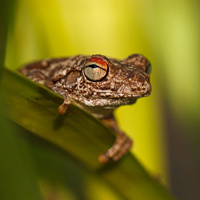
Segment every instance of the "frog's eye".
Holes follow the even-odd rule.
[[[108,67],[106,62],[99,58],[92,58],[88,60],[85,65],[84,72],[85,76],[89,79],[94,81],[98,81],[102,79],[106,76],[108,71]]]

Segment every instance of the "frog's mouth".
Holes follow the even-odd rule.
[[[101,99],[137,99],[143,97],[149,96],[151,92],[151,84],[148,82],[143,83],[145,84],[138,84],[138,86],[128,86],[124,84],[124,85],[118,88],[116,88],[117,90],[112,89],[110,88],[106,89],[102,89],[98,88],[93,89],[93,92],[90,98],[94,99],[98,98],[97,99],[103,98]]]
[[[150,95],[151,91],[151,87],[149,88],[145,88],[145,89],[141,91],[142,90],[136,90],[133,92],[129,91],[131,92],[113,92],[109,90],[105,91],[101,91],[96,94],[98,95],[94,95],[90,98],[97,99],[114,99],[112,100],[121,99],[129,99],[127,100],[131,101],[131,99],[137,99],[142,97],[146,97]]]

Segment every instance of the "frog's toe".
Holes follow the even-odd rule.
[[[65,114],[67,111],[71,103],[71,101],[67,96],[64,100],[63,104],[61,104],[58,108],[58,113],[61,115]]]
[[[103,164],[104,165],[113,160],[109,157],[107,152],[105,153],[103,153],[99,155],[98,159],[99,163]]]

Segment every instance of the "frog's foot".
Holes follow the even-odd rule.
[[[98,159],[101,164],[105,164],[112,160],[117,161],[119,159],[129,151],[132,145],[132,140],[123,133],[125,132],[118,131],[118,134],[115,141],[113,145],[107,152],[100,154],[99,158]]]
[[[65,114],[71,103],[71,101],[67,96],[64,100],[63,104],[61,104],[58,108],[58,113],[61,115]]]

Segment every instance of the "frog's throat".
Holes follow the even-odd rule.
[[[93,99],[81,98],[80,97],[76,99],[71,100],[76,104],[81,106],[79,107],[84,107],[85,104],[85,106],[94,107],[100,107],[104,109],[115,109],[120,106],[123,105],[128,105],[133,104],[135,103],[137,99],[129,98],[112,98],[114,99],[108,98]]]
[[[74,103],[80,107],[94,116],[100,119],[102,119],[108,117],[113,113],[114,109],[116,109],[118,106],[117,107],[113,106],[90,106],[80,102],[74,101],[72,102]]]

